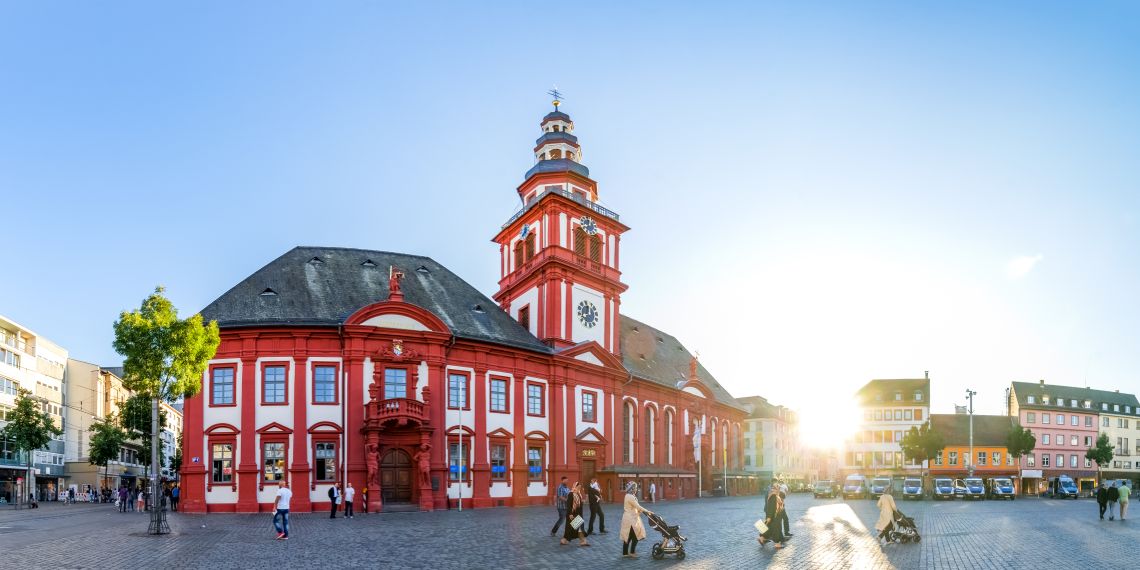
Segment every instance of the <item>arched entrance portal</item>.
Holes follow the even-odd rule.
[[[382,500],[386,503],[410,503],[412,499],[413,475],[411,457],[401,449],[391,449],[383,456],[380,466],[380,487],[382,491]]]

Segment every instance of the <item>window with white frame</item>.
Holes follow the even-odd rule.
[[[1042,444],[1045,445],[1050,445],[1051,439],[1051,438],[1050,434],[1043,434],[1042,437]]]

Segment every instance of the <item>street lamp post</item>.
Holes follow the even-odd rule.
[[[970,462],[968,463],[969,467],[969,475],[973,475],[974,459],[973,427],[973,396],[976,395],[976,391],[968,389],[966,391],[969,402],[969,444]]]

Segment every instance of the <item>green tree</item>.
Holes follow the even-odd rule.
[[[89,463],[96,466],[104,467],[104,484],[107,480],[109,462],[118,458],[122,447],[128,438],[126,432],[113,421],[100,421],[93,424],[89,429],[92,433],[90,440]]]
[[[151,430],[152,400],[142,394],[134,394],[125,401],[120,407],[119,424],[124,431],[128,439],[140,441],[141,446],[139,458],[144,465],[145,476],[149,478],[152,452]],[[160,408],[159,415],[159,431],[167,425],[167,412]],[[160,464],[163,457],[163,451],[161,445],[157,446]]]
[[[1020,457],[1029,453],[1035,449],[1036,439],[1031,430],[1027,428],[1023,428],[1019,423],[1013,422],[1007,435],[1006,442],[1007,453],[1017,461]]]
[[[192,397],[201,390],[201,379],[220,342],[219,330],[216,321],[205,323],[201,315],[196,314],[186,319],[180,319],[172,303],[166,298],[162,287],[157,287],[153,293],[143,300],[139,309],[121,313],[114,325],[115,336],[112,347],[123,356],[123,386],[151,400],[151,421],[150,438],[151,450],[150,473],[158,475],[159,401],[173,402],[179,398]],[[149,533],[164,534],[170,532],[161,509],[153,508]],[[152,505],[160,505],[160,485],[154,483]]]
[[[26,488],[31,488],[33,451],[46,449],[53,436],[62,435],[63,431],[41,407],[41,398],[33,397],[29,391],[19,388],[15,408],[7,413],[7,424],[0,432],[10,443],[13,450],[24,453],[26,470],[25,481]],[[17,504],[27,498],[26,494],[22,491],[17,491]]]
[[[944,439],[940,433],[932,427],[931,423],[927,421],[920,427],[911,427],[900,442],[900,446],[905,457],[917,462],[927,461],[935,457],[939,451],[945,448]]]
[[[1089,448],[1086,452],[1085,457],[1090,460],[1096,463],[1098,467],[1098,480],[1102,480],[1101,471],[1114,457],[1114,450],[1109,437],[1106,433],[1101,433],[1098,438],[1094,447]]]

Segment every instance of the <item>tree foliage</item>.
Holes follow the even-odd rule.
[[[1023,427],[1017,423],[1013,423],[1007,435],[1006,442],[1006,449],[1009,455],[1017,459],[1034,450],[1036,443],[1036,439],[1031,430]]]
[[[95,422],[89,429],[92,433],[90,440],[89,463],[96,466],[104,467],[104,481],[107,477],[107,470],[109,462],[118,458],[121,448],[127,439],[127,432],[113,421]]]
[[[17,396],[15,408],[7,413],[7,425],[0,431],[10,442],[15,451],[27,452],[27,466],[32,464],[32,451],[46,449],[53,436],[63,435],[62,429],[56,425],[51,416],[40,408],[39,399],[32,396],[28,390],[20,388]]]
[[[139,452],[139,459],[148,475],[151,463],[152,437],[152,400],[143,394],[134,394],[120,406],[120,412],[118,416],[119,424],[128,439],[141,441],[141,448]],[[167,424],[167,412],[160,407],[159,412],[159,431]],[[163,450],[161,444],[158,448],[160,464],[163,457]]]
[[[931,459],[946,446],[943,437],[928,421],[919,427],[911,427],[903,437],[900,446],[905,457],[918,462]]]
[[[1086,452],[1085,457],[1097,464],[1099,470],[1108,465],[1114,456],[1114,450],[1109,437],[1106,433],[1101,433],[1097,439],[1094,447],[1089,448]]]
[[[114,325],[115,339],[112,347],[125,358],[123,365],[124,376],[123,383],[126,388],[152,398],[158,398],[169,402],[196,395],[201,390],[201,379],[209,360],[214,354],[220,342],[219,330],[216,321],[205,323],[199,314],[180,320],[172,303],[163,294],[165,289],[157,286],[155,291],[143,301],[139,309],[129,312],[123,311]]]

